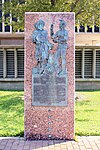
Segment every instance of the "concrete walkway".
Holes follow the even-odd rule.
[[[0,150],[100,150],[100,135],[99,137],[97,136],[93,137],[91,136],[87,137],[83,136],[85,137],[78,137],[78,142],[72,141],[55,140],[51,140],[47,141],[46,140],[34,141],[24,141],[24,139],[22,138],[20,138],[16,137],[18,138],[12,137],[13,138],[7,137],[1,137],[0,140]]]

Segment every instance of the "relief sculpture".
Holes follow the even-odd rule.
[[[68,32],[65,28],[66,26],[66,22],[64,20],[60,20],[59,26],[59,30],[55,33],[54,32],[54,26],[52,23],[50,29],[50,33],[53,44],[49,42],[48,38],[48,34],[46,30],[44,30],[45,22],[42,20],[38,20],[34,25],[36,29],[32,34],[32,42],[36,44],[35,51],[35,57],[37,61],[37,65],[33,73],[38,74],[42,74],[49,73],[53,74],[54,73],[59,76],[66,75],[67,71],[66,66],[66,54],[67,44],[68,36]],[[58,43],[57,49],[55,54],[51,54],[50,55],[49,50],[52,50],[53,46],[56,43]]]

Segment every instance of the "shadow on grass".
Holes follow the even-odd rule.
[[[17,96],[10,94],[9,95],[3,96],[0,97],[2,100],[0,102],[0,107],[1,111],[5,111],[3,110],[8,111],[11,109],[11,108],[16,106],[16,108],[18,104],[19,105],[23,103],[23,100],[21,96]]]
[[[88,119],[77,119],[76,117],[75,121],[86,122],[90,120]]]
[[[80,101],[76,101],[76,105],[78,102],[78,105],[82,106],[83,105],[89,105],[90,101],[91,100],[84,100]]]
[[[100,133],[94,133],[96,132],[92,133],[89,133],[85,132],[87,133],[79,132],[75,132],[75,135],[78,136],[100,136]]]
[[[24,137],[24,131],[20,131],[20,132],[15,133],[17,134],[9,134],[11,133],[7,134],[0,134],[0,137]]]
[[[100,92],[100,88],[99,90],[94,90],[96,89],[92,90],[75,90],[75,92]]]
[[[89,113],[94,112],[95,112],[95,113],[99,111],[99,110],[90,109],[92,110],[84,109],[82,109],[84,110],[76,110],[76,114],[78,112],[91,112]]]
[[[16,136],[24,137],[24,131],[22,131],[18,133],[12,136],[18,137]]]
[[[91,109],[86,109],[85,112],[95,112],[99,110],[91,110],[93,109],[89,110]]]
[[[6,92],[24,92],[24,90],[17,90],[19,89],[13,90],[9,89],[5,90],[7,89],[3,90],[5,89],[0,89],[0,91],[4,92],[8,91]]]

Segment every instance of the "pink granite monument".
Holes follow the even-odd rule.
[[[24,44],[25,51],[25,78],[24,82],[25,94],[25,98],[24,102],[25,106],[25,130],[24,134],[26,139],[74,139],[74,100],[75,84],[74,73],[75,68],[74,64],[75,60],[74,52],[75,54],[74,31],[74,13],[46,12],[47,13],[41,12],[25,12],[25,46]]]

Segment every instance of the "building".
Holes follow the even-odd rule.
[[[75,46],[76,50],[75,51],[75,76],[76,90],[81,90],[92,89],[92,90],[96,89],[100,89],[100,28],[95,26],[92,27],[92,28],[80,26],[79,28],[75,28],[75,39],[76,37]],[[15,33],[12,32],[13,30],[11,26],[4,26],[4,22],[3,22],[1,23],[0,24],[0,89],[12,89],[19,90],[19,89],[23,90],[24,86],[24,32],[19,31],[19,30]],[[0,17],[2,16],[2,12],[0,10]]]
[[[76,33],[75,37],[76,35],[75,49],[76,47],[75,54],[75,77],[76,89],[79,90],[84,90],[88,89],[88,90],[92,89],[92,90],[96,89],[100,89],[100,28],[95,26],[93,28],[89,28],[89,26],[85,31],[80,28]],[[83,31],[85,32],[82,32]]]

